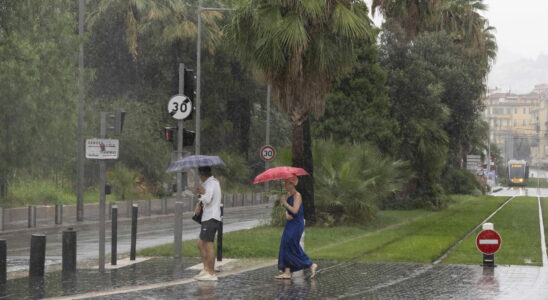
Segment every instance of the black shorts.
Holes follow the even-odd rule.
[[[220,229],[221,222],[215,219],[209,219],[211,220],[203,221],[201,225],[201,229],[199,237],[202,240],[208,242],[213,242],[215,237],[216,232]]]

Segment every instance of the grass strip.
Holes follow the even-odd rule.
[[[317,258],[336,260],[383,261],[404,261],[429,263],[441,256],[444,251],[454,244],[504,202],[508,198],[484,196],[480,197],[464,196],[458,196],[456,204],[444,210],[415,221],[406,226],[378,233],[315,252],[313,256]]]
[[[544,233],[546,242],[546,246],[548,249],[548,198],[541,198],[541,205],[543,218],[544,228]]]
[[[418,218],[428,215],[432,213],[424,210],[410,210],[406,211],[381,211],[375,220],[364,226],[341,226],[328,228],[316,227],[305,228],[305,249],[309,253],[315,249],[322,248],[331,245],[336,245],[341,242],[375,232],[384,228],[398,224],[404,224]],[[282,227],[261,226],[255,228],[228,233],[225,233],[223,237],[223,256],[233,258],[275,258],[278,256],[279,244],[283,230]],[[173,244],[167,244],[159,246],[143,249],[137,254],[147,256],[173,256]],[[196,244],[196,240],[192,240],[183,242],[182,253],[185,256],[199,256]]]
[[[532,197],[516,197],[492,218],[489,222],[494,223],[494,229],[502,236],[502,243],[501,248],[495,255],[495,264],[501,264],[524,265],[541,265],[541,259],[540,238],[537,199]],[[477,249],[475,244],[476,236],[482,229],[480,228],[460,244],[442,263],[480,264],[482,261],[482,255]]]
[[[531,187],[535,188],[537,187],[544,188],[548,188],[548,179],[546,178],[529,178],[528,181],[527,187]]]

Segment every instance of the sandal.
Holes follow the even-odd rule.
[[[283,273],[274,277],[277,279],[291,279],[291,275],[289,274]]]

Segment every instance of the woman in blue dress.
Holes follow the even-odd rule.
[[[280,202],[286,209],[285,213],[287,221],[284,230],[281,240],[280,245],[278,261],[278,269],[284,273],[275,277],[278,279],[291,279],[291,273],[308,268],[311,270],[311,279],[315,276],[317,268],[317,264],[313,263],[306,254],[300,245],[300,240],[304,230],[304,213],[301,194],[295,188],[298,182],[297,176],[285,180],[284,184],[287,191],[287,200],[285,196],[280,197]]]

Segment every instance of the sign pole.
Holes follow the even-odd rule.
[[[177,199],[175,207],[174,234],[174,258],[181,258],[182,228],[182,212],[183,208],[182,185],[182,171],[177,171]],[[179,119],[178,122],[177,152],[177,160],[182,159],[183,147],[183,119]],[[179,94],[183,96],[184,90],[184,64],[179,64]]]
[[[99,268],[100,272],[105,272],[105,205],[106,197],[105,193],[106,177],[106,163],[102,158],[99,162],[99,188],[100,192],[99,207],[99,215],[100,219],[99,224]],[[106,138],[106,124],[107,112],[100,112],[100,138]]]
[[[267,89],[267,95],[266,116],[266,141],[265,145],[270,145],[270,111],[271,91],[271,86],[272,85],[268,84]],[[270,182],[266,181],[264,187],[265,193],[268,193],[269,189],[269,183]],[[265,171],[268,170],[269,166],[269,161],[265,161]]]

